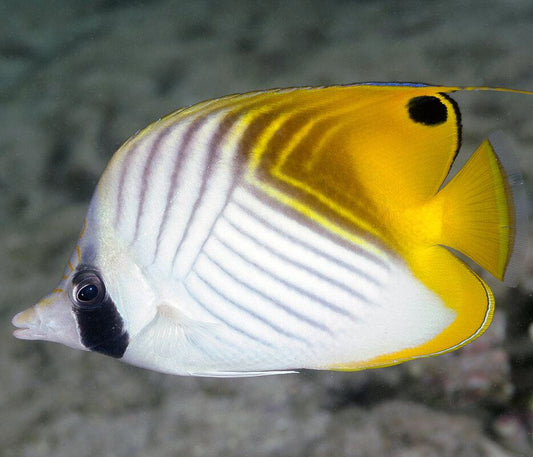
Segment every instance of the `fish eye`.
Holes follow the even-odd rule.
[[[73,279],[73,284],[71,296],[71,299],[74,305],[80,307],[94,307],[102,302],[106,295],[105,286],[99,274],[92,270],[83,270],[76,274]]]
[[[88,284],[82,288],[78,291],[77,296],[78,300],[84,302],[88,302],[92,301],[98,296],[99,292],[98,286],[94,284]]]

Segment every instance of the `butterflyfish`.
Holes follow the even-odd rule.
[[[510,286],[517,283],[525,241],[526,205],[523,181],[505,138],[498,133],[483,142],[453,177],[448,177],[461,141],[460,110],[449,94],[462,90],[514,90],[401,83],[365,83],[339,86],[278,89],[226,96],[181,109],[155,122],[129,139],[114,155],[97,185],[75,248],[57,288],[31,308],[13,317],[16,338],[58,342],[74,348],[98,352],[137,366],[171,374],[226,377],[285,373],[300,369],[356,370],[390,365],[451,351],[471,342],[488,328],[494,309],[494,297],[487,283],[464,260],[464,256]]]

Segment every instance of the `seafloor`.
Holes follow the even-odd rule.
[[[533,423],[533,347],[530,330],[533,313],[533,256],[529,251],[518,289],[495,287],[499,308],[490,331],[474,343],[456,353],[390,368],[356,373],[306,372],[302,374],[240,380],[201,379],[169,376],[137,369],[96,354],[75,351],[56,344],[20,341],[11,336],[10,318],[53,288],[79,232],[89,197],[101,171],[117,146],[135,131],[173,109],[217,95],[278,86],[402,80],[444,84],[495,85],[533,90],[533,2],[529,0],[426,1],[240,1],[0,0],[0,253],[1,261],[0,288],[0,455],[7,457],[171,456],[426,457],[502,457],[533,456],[531,430]],[[519,153],[529,195],[533,195],[533,97],[478,93],[459,98],[464,101],[465,147],[469,151],[493,129],[502,129],[510,135]]]

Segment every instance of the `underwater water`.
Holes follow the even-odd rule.
[[[306,371],[300,374],[246,379],[216,379],[169,376],[136,368],[98,354],[76,351],[57,344],[16,340],[12,335],[11,317],[54,288],[78,236],[92,191],[108,160],[119,145],[139,129],[174,109],[212,97],[264,88],[374,81],[417,81],[447,85],[491,85],[533,90],[533,4],[529,1],[322,1],[163,1],[59,0],[49,1],[0,1],[0,254],[1,258],[0,329],[0,454],[7,456],[175,456],[384,456],[525,457],[533,454],[533,251],[529,248],[518,288],[510,289],[487,277],[495,293],[497,308],[493,324],[479,340],[454,353],[381,369],[352,373]],[[533,97],[509,94],[468,93],[455,96],[463,108],[464,150],[469,153],[491,132],[500,128],[512,139],[523,171],[528,195],[533,201]]]

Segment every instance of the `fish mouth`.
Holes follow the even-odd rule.
[[[16,338],[26,340],[41,340],[46,338],[47,333],[43,328],[43,324],[34,307],[32,307],[15,315],[12,320],[12,324],[18,328],[12,332]]]
[[[50,295],[44,298],[35,305],[15,315],[12,319],[12,324],[17,328],[13,332],[13,336],[22,340],[40,340],[61,343],[73,348],[80,349],[85,349],[80,341],[76,323],[69,304],[63,297],[53,296]]]

